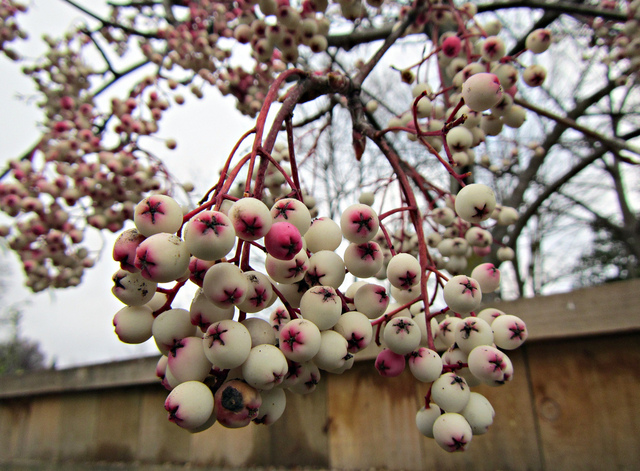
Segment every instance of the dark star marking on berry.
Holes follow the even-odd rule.
[[[416,275],[411,273],[412,272],[407,271],[405,275],[402,277],[398,278],[401,283],[401,287],[405,288],[409,288],[413,286],[415,283]]]
[[[327,302],[334,299],[336,295],[333,292],[326,288],[322,288],[322,290],[318,293],[322,295],[322,303]]]
[[[297,338],[299,334],[299,332],[294,332],[290,330],[288,332],[288,338],[284,339],[283,340],[284,343],[288,345],[290,350],[293,351],[294,349],[294,345],[297,344],[303,344]]]
[[[455,375],[453,375],[452,378],[451,385],[458,385],[462,391],[463,389],[464,391],[465,384],[466,384],[464,379],[462,377]]]
[[[248,220],[240,217],[240,221],[244,226],[241,232],[249,235],[254,236],[259,233],[263,226],[259,222],[259,218],[255,216],[252,220]]]
[[[474,206],[475,213],[472,216],[473,219],[480,218],[478,219],[482,219],[484,218],[488,215],[489,211],[486,204],[485,204],[481,207]]]
[[[127,276],[125,275],[118,275],[113,278],[114,283],[114,288],[118,288],[125,289],[125,287],[122,283],[122,280]]]
[[[289,273],[291,273],[289,277],[289,278],[293,278],[295,277],[306,270],[306,268],[305,261],[303,260],[296,259],[295,262],[295,266],[288,269]]]
[[[358,350],[364,340],[364,337],[360,336],[359,337],[356,333],[352,333],[351,338],[347,340],[348,344],[348,349],[351,350]]]
[[[460,330],[462,334],[463,339],[469,339],[470,336],[472,332],[479,332],[474,321],[470,322],[465,322]]]
[[[288,211],[295,211],[295,208],[291,207],[291,203],[289,202],[285,202],[276,207],[277,214],[276,215],[274,219],[280,218],[281,217],[286,220],[288,220]]]
[[[216,236],[220,235],[220,231],[219,227],[228,227],[224,222],[218,220],[217,216],[211,216],[208,220],[202,219],[198,219],[204,226],[204,230],[203,228],[202,234],[206,234],[210,230],[214,232]]]
[[[219,325],[215,327],[215,331],[210,334],[209,333],[208,339],[209,337],[209,346],[212,346],[214,343],[218,343],[224,347],[225,343],[221,335],[227,332],[227,330],[221,330]]]
[[[375,254],[379,252],[378,251],[372,243],[366,243],[359,246],[359,250],[360,254],[362,260],[365,260],[369,258],[372,260],[375,260]]]
[[[150,276],[151,276],[150,269],[152,267],[156,264],[149,260],[149,253],[150,252],[146,251],[141,255],[143,256],[138,257],[138,263],[140,266],[140,270]]]
[[[508,329],[512,332],[510,339],[518,338],[518,339],[522,340],[524,335],[525,330],[523,326],[522,328],[518,323],[514,323],[514,325]]]
[[[316,386],[319,382],[319,377],[312,373],[309,378],[304,384],[308,389],[310,389]]]
[[[379,297],[379,302],[381,302],[388,298],[388,296],[385,289],[380,289],[375,292]]]
[[[306,274],[306,279],[309,284],[309,285],[314,286],[321,285],[321,279],[326,275],[324,274],[320,274],[317,269],[318,268],[314,268],[313,271],[309,270]]]
[[[177,355],[177,353],[180,348],[184,348],[184,343],[180,340],[174,342],[170,349],[170,354],[174,357],[178,356]]]
[[[478,288],[475,286],[471,280],[467,278],[466,281],[460,283],[463,287],[462,294],[464,294],[469,291],[473,297],[475,292]]]
[[[452,438],[453,442],[446,445],[453,451],[462,450],[467,443],[467,441],[463,436],[459,438],[453,437]]]
[[[150,200],[146,200],[147,209],[142,212],[141,215],[145,215],[149,214],[150,215],[152,224],[155,224],[155,218],[156,214],[166,214],[161,210],[162,202],[158,202],[154,204],[152,204]]]
[[[296,240],[292,237],[290,237],[289,242],[288,244],[284,244],[280,247],[287,250],[287,257],[289,257],[298,253],[299,251],[299,245],[298,245]]]
[[[493,371],[496,372],[494,371],[502,370],[504,366],[503,358],[497,355],[495,355],[493,359],[488,362],[493,365]]]
[[[241,298],[243,294],[243,292],[237,288],[234,288],[233,291],[223,290],[223,291],[226,296],[226,297],[223,302],[228,302],[232,304],[236,304],[237,300]],[[237,292],[240,291],[239,293]]]
[[[253,305],[257,307],[262,305],[266,300],[266,290],[262,288],[256,288],[255,292],[255,296],[254,296],[250,298],[249,299]]]
[[[410,329],[412,326],[411,324],[407,322],[403,319],[398,319],[395,324],[393,324],[396,329],[396,334],[398,334],[401,332],[405,331],[407,334],[410,333]]]
[[[371,232],[372,228],[371,226],[371,222],[373,218],[371,216],[367,217],[362,212],[358,212],[356,218],[352,219],[352,223],[358,226],[356,233],[360,233],[361,229],[366,232]]]

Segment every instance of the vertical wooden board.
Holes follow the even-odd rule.
[[[255,442],[254,438],[253,423],[246,427],[234,429],[226,428],[217,423],[205,431],[195,434],[191,434],[189,446],[189,462],[198,465],[207,465],[213,467],[233,468],[246,467],[249,463],[254,452]]]
[[[618,470],[637,469],[640,458],[640,368],[640,334],[632,334],[531,345],[529,349],[532,382],[539,421],[546,469],[573,469],[590,470],[613,469]]]
[[[191,433],[168,421],[168,412],[163,408],[168,392],[159,383],[154,385],[141,388],[142,395],[138,413],[140,417],[138,433],[138,444],[134,458],[144,463],[178,463],[182,464],[188,462]]]
[[[0,463],[23,456],[27,428],[32,406],[32,401],[27,399],[13,399],[0,402]]]
[[[85,461],[95,454],[96,441],[94,437],[97,425],[97,417],[98,400],[96,394],[92,392],[82,393],[58,396],[61,402],[60,447],[59,459],[66,460]]]
[[[58,456],[58,451],[60,447],[60,432],[61,404],[60,397],[56,395],[50,396],[42,396],[33,401],[31,412],[28,418],[28,423],[25,436],[24,447],[24,454],[18,458],[48,461],[55,461]]]
[[[423,469],[425,458],[422,453],[421,438],[415,427],[415,414],[420,406],[415,393],[415,381],[408,370],[396,378],[380,378],[371,361],[355,363],[353,368],[342,375],[333,375],[329,376],[328,395],[330,467],[342,469],[360,469],[375,468],[398,469]]]
[[[287,405],[282,417],[275,423],[267,427],[262,426],[269,434],[269,446],[270,456],[269,463],[263,460],[255,460],[255,465],[268,465],[288,467],[299,466],[306,466],[318,468],[326,468],[330,465],[329,451],[327,396],[332,375],[322,372],[321,379],[314,391],[308,394],[301,395],[286,391],[287,397]]]
[[[97,402],[97,425],[95,433],[95,448],[94,459],[101,461],[129,462],[134,460],[138,443],[138,431],[140,423],[140,417],[139,412],[141,403],[142,393],[141,389],[114,389],[101,391],[96,394]]]

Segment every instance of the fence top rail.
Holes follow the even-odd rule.
[[[528,342],[532,342],[640,331],[640,280],[629,280],[553,295],[490,303],[482,307],[494,307],[508,314],[516,315],[524,320],[529,331]],[[89,390],[159,384],[154,368],[160,356],[151,356],[130,360],[125,360],[58,370],[43,370],[17,375],[9,375],[0,378],[0,400],[38,395],[74,392]],[[374,345],[357,354],[359,360],[369,360],[377,356],[378,348]]]

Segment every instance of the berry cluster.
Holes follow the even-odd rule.
[[[3,0],[0,4],[0,50],[5,56],[14,61],[19,60],[20,57],[17,52],[10,48],[8,44],[17,39],[25,39],[29,36],[18,24],[15,18],[18,13],[24,13],[28,10],[25,5],[14,0]]]
[[[113,294],[127,305],[114,315],[115,332],[123,343],[140,343],[153,338],[162,355],[156,372],[170,393],[165,403],[171,421],[196,433],[218,422],[227,428],[243,427],[252,422],[270,424],[279,418],[286,407],[286,390],[300,394],[312,393],[324,372],[340,374],[352,367],[355,355],[375,341],[381,348],[374,365],[382,377],[399,375],[407,364],[418,381],[432,383],[426,398],[428,407],[420,409],[416,419],[419,430],[449,451],[465,450],[473,434],[485,433],[493,418],[493,410],[483,396],[469,391],[469,387],[482,383],[500,386],[512,378],[513,368],[504,351],[517,348],[528,336],[522,320],[494,309],[477,313],[483,294],[499,289],[500,273],[491,263],[478,265],[469,277],[460,274],[449,279],[434,266],[407,252],[396,251],[383,221],[394,212],[378,215],[371,205],[361,202],[345,208],[338,223],[327,217],[312,218],[309,208],[294,196],[279,196],[270,208],[260,199],[248,195],[238,198],[220,193],[187,215],[172,197],[157,194],[144,198],[134,209],[135,228],[124,231],[114,244],[113,257],[121,266],[113,276]],[[478,225],[492,215],[497,203],[492,191],[482,184],[466,185],[456,196],[452,216],[478,230],[478,238],[491,245],[490,234]],[[190,281],[199,286],[188,310],[172,306],[178,290]],[[263,271],[252,268],[249,257],[265,253]],[[439,291],[447,306],[439,310],[428,310]],[[426,293],[429,276],[436,276],[433,298]],[[254,186],[273,174],[266,171],[253,180]],[[375,277],[386,280],[387,286],[366,280]],[[373,203],[371,194],[362,194],[361,201]],[[347,245],[342,256],[337,253],[344,241]],[[450,224],[442,214],[439,220],[445,225]],[[175,283],[171,289],[160,286],[165,283]],[[348,275],[362,279],[354,282]]]

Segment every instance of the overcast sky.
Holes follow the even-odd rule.
[[[155,354],[157,350],[152,340],[137,346],[127,345],[120,342],[113,331],[112,317],[123,305],[111,295],[111,276],[119,266],[110,259],[114,236],[105,234],[104,250],[97,267],[87,270],[80,287],[34,294],[23,287],[24,278],[15,254],[8,250],[2,256],[7,289],[0,293],[0,306],[18,305],[22,312],[21,333],[23,337],[39,342],[49,361],[55,360],[57,367],[102,362],[147,354]],[[252,121],[238,114],[231,99],[222,99],[215,89],[207,90],[205,100],[197,100],[185,93],[187,103],[181,108],[176,107],[162,119],[159,135],[164,138],[178,138],[178,150],[170,152],[159,141],[156,146],[157,152],[172,172],[182,181],[193,181],[197,186],[196,197],[204,192],[217,176],[221,164],[239,137],[250,128]],[[29,78],[20,73],[20,66],[0,57],[0,69],[3,79],[0,94],[0,159],[2,163],[21,154],[38,139],[37,122],[41,116],[33,101],[28,102],[17,97],[34,95],[34,89]],[[71,25],[81,20],[83,16],[60,0],[35,0],[30,2],[30,12],[19,16],[19,22],[30,33],[30,40],[15,47],[28,58],[38,57],[45,49],[40,38],[44,32],[56,38]],[[173,307],[189,308],[189,297],[184,295],[181,304]],[[84,1],[94,9],[102,2]],[[5,337],[8,329],[2,325],[1,330]]]

